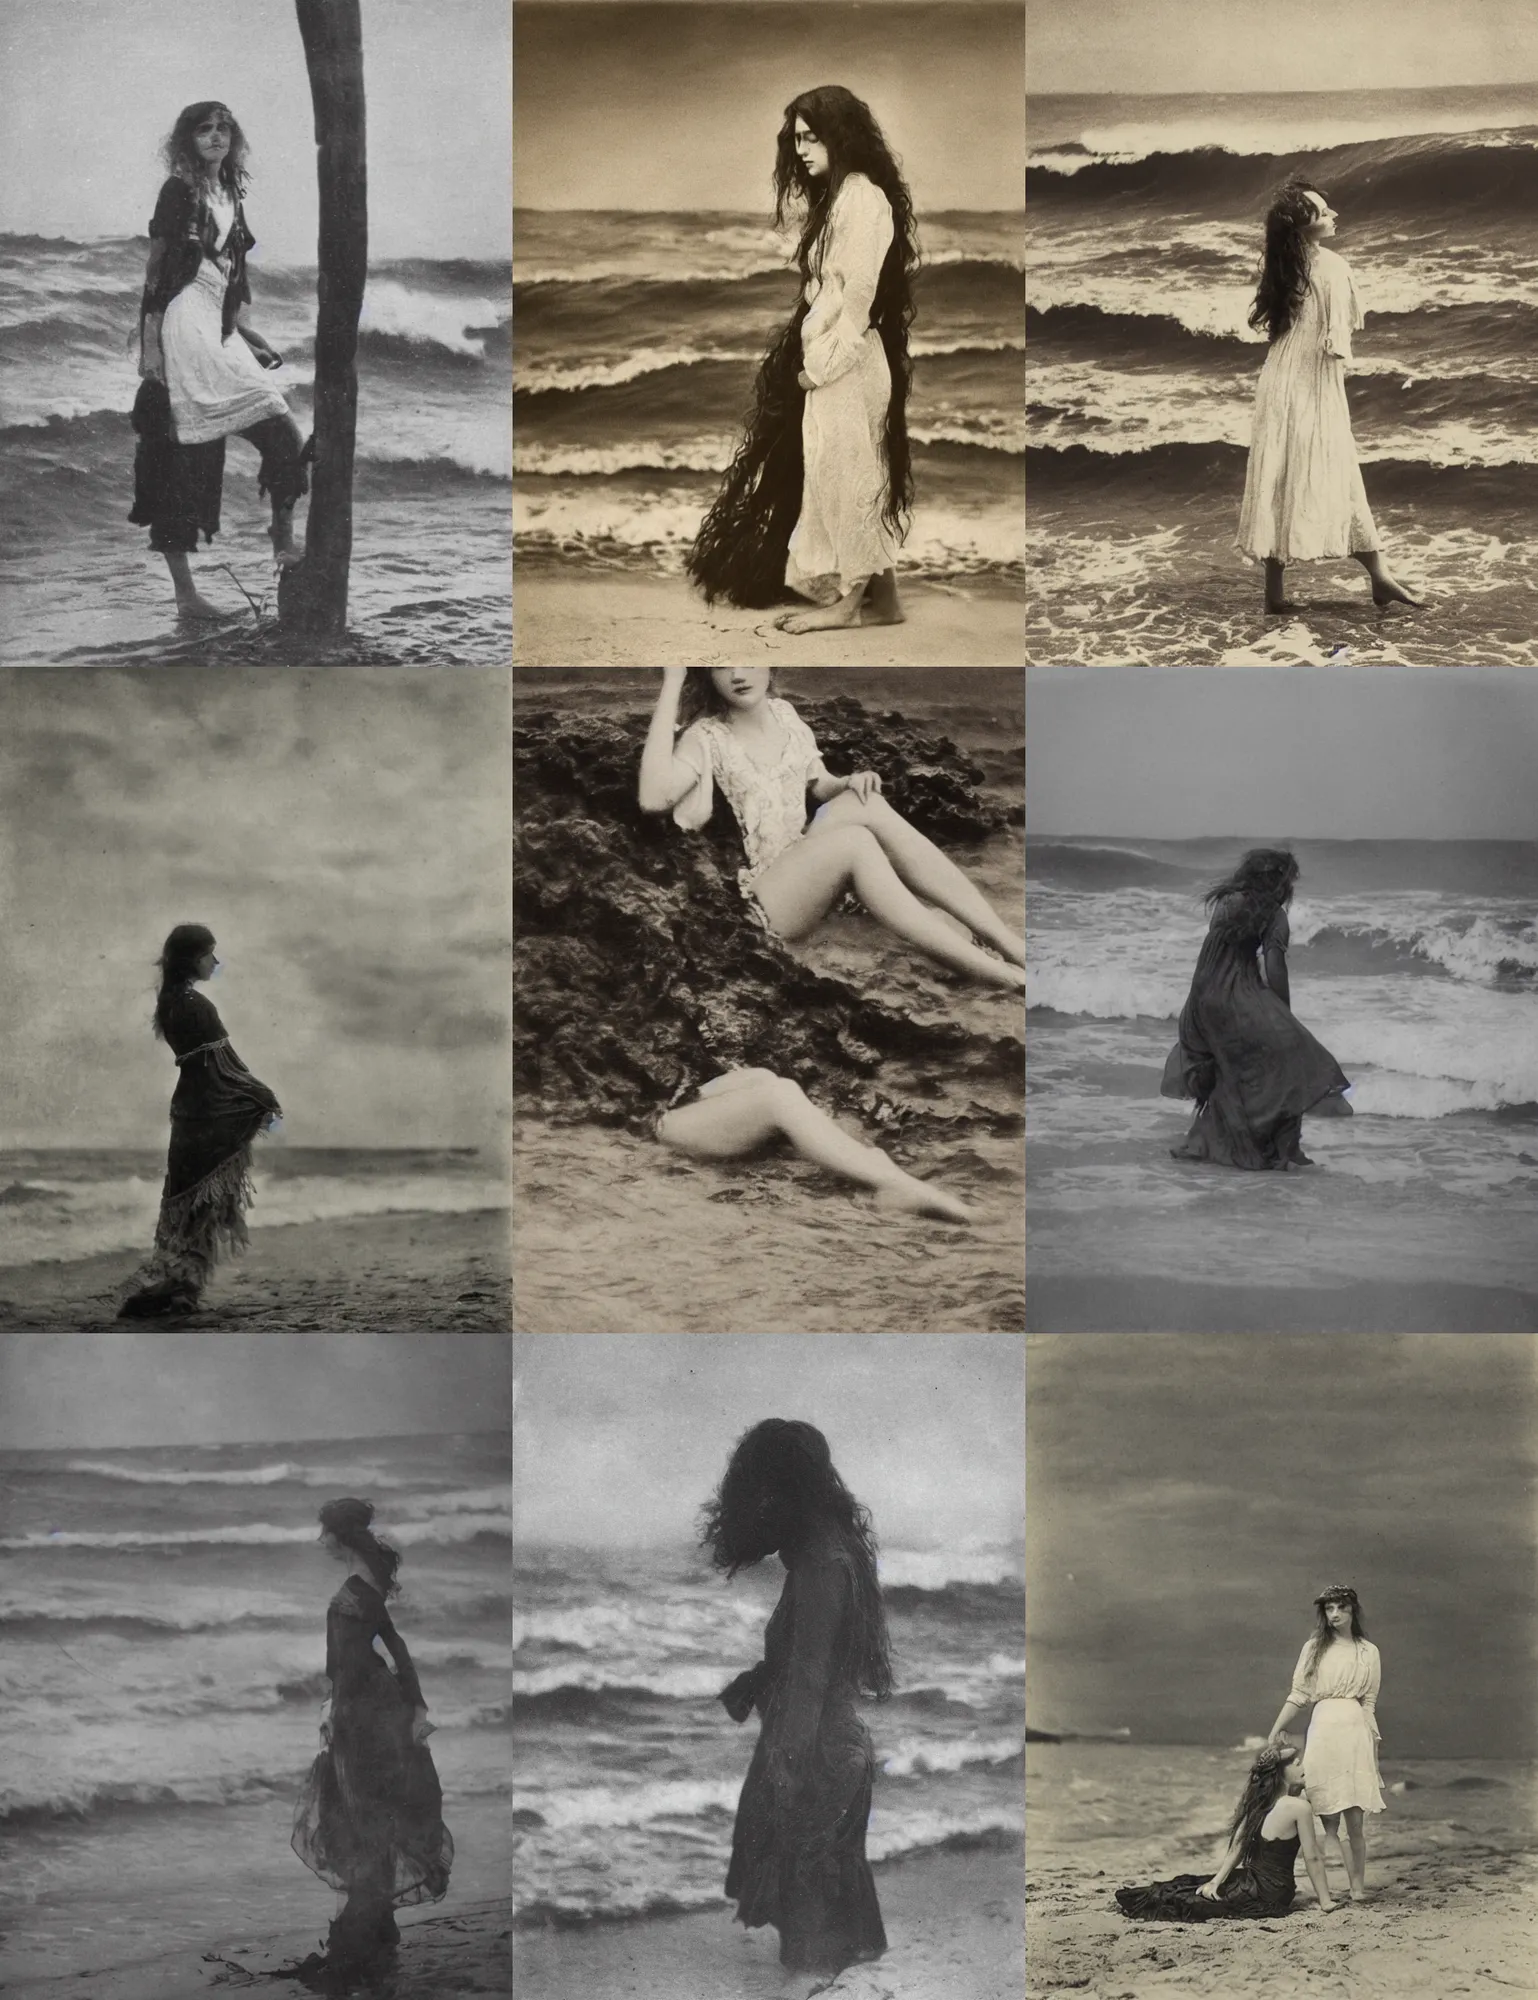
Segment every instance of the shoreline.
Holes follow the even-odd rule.
[[[784,665],[1025,666],[1025,606],[1022,596],[966,595],[898,578],[906,619],[902,624],[795,635],[778,632],[772,621],[791,605],[750,611],[723,604],[708,607],[684,578],[652,577],[640,572],[563,569],[521,563],[515,570],[513,664],[527,666],[624,666],[774,664]]]
[[[10,1331],[105,1331],[129,1324],[198,1331],[292,1332],[303,1331],[509,1331],[511,1324],[508,1211],[494,1207],[460,1212],[406,1211],[253,1228],[247,1253],[216,1269],[205,1306],[196,1314],[160,1321],[117,1322],[116,1313],[122,1289],[144,1258],[144,1250],[96,1253],[76,1260],[0,1268],[0,1328]]]
[[[1161,1332],[1247,1334],[1326,1334],[1538,1332],[1538,1293],[1497,1285],[1428,1280],[1367,1279],[1325,1286],[1301,1281],[1291,1286],[1177,1279],[1149,1273],[1118,1273],[1103,1275],[1026,1277],[1026,1329],[1042,1333]]]

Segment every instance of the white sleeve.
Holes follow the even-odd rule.
[[[836,198],[824,248],[819,293],[802,327],[803,369],[817,387],[824,387],[854,366],[860,354],[882,268],[894,232],[891,209],[884,193],[863,175],[847,179]]]
[[[674,746],[674,758],[696,770],[698,782],[674,804],[672,816],[676,824],[684,830],[699,830],[708,824],[714,808],[712,733],[703,726],[705,717],[689,726]]]
[[[1353,361],[1352,334],[1364,325],[1364,316],[1356,287],[1349,268],[1343,260],[1333,256],[1320,263],[1321,299],[1324,310],[1323,348],[1325,353],[1349,364]]]
[[[1314,1699],[1312,1677],[1308,1671],[1308,1656],[1312,1642],[1305,1642],[1294,1671],[1288,1702],[1300,1706],[1308,1706]]]
[[[1376,1717],[1376,1705],[1381,1685],[1381,1662],[1377,1648],[1369,1644],[1367,1649],[1369,1679],[1367,1688],[1360,1698],[1362,1707],[1366,1714],[1374,1741],[1381,1740]]]
[[[809,726],[789,703],[784,703],[783,716],[797,755],[802,761],[805,769],[805,784],[809,786],[814,782],[829,776],[814,735]]]

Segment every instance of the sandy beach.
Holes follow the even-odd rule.
[[[874,1868],[889,1944],[887,1955],[874,1965],[851,1967],[825,1990],[846,2000],[1018,2000],[1023,1981],[1020,1850],[993,1846],[961,1852],[931,1852]],[[747,2000],[775,1994],[780,1980],[777,1933],[769,1928],[748,1932],[734,1922],[725,1901],[720,1910],[665,1919],[594,1926],[581,1931],[515,1933],[513,1959],[518,2000],[661,2000]]]
[[[1024,606],[1013,598],[974,596],[899,582],[906,615],[904,624],[793,636],[775,629],[776,610],[743,610],[723,604],[708,607],[683,578],[657,579],[631,573],[563,573],[520,567],[514,572],[514,664],[542,666],[587,665],[625,666],[775,664],[783,665],[1014,666],[1025,662]]]
[[[217,1271],[202,1311],[173,1323],[196,1331],[403,1331],[422,1332],[504,1331],[510,1323],[506,1212],[491,1209],[462,1213],[396,1213],[253,1229],[248,1253]],[[33,1264],[0,1271],[0,1326],[11,1331],[93,1331],[114,1328],[120,1292],[142,1259],[140,1253],[110,1253],[68,1263]]]

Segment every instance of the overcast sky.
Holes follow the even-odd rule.
[[[790,98],[819,84],[840,83],[868,102],[902,163],[921,221],[926,210],[965,208],[1018,210],[1024,201],[1024,14],[1018,5],[974,5],[958,0],[890,4],[758,4],[758,0],[728,0],[728,4],[577,4],[575,0],[516,0],[515,20],[515,196],[522,207],[767,211],[777,129]]]
[[[373,1335],[116,1332],[73,1336],[0,1334],[0,1448],[39,1449],[79,1446],[190,1445],[506,1430],[510,1413],[510,1349],[504,1335]]]
[[[285,1138],[295,1144],[357,1146],[495,1145],[504,1131],[508,1100],[509,748],[506,683],[494,674],[437,670],[193,668],[0,675],[0,878],[6,879],[5,950],[0,955],[0,1145],[164,1145],[175,1072],[169,1051],[151,1036],[156,957],[175,923],[200,922],[214,930],[224,968],[207,987],[239,1054],[283,1101]]]
[[[1524,1336],[1241,1337],[1136,1335],[1035,1337],[1029,1349],[1028,1597],[1030,1720],[1036,1728],[1130,1728],[1135,1739],[1233,1744],[1270,1730],[1313,1619],[1311,1598],[1330,1583],[1352,1584],[1384,1664],[1379,1716],[1387,1756],[1532,1757],[1536,1746],[1531,1664],[1538,1631],[1533,1501],[1538,1378],[1534,1341]]]
[[[1538,11],[1529,0],[1289,0],[1280,10],[1271,0],[1028,0],[1028,81],[1032,92],[1276,92],[1538,82]]]
[[[1186,838],[1247,833],[1257,827],[1285,828],[1292,839],[1538,839],[1538,675],[1529,669],[1402,669],[1068,668],[1027,671],[1027,834]]]
[[[771,1416],[809,1421],[824,1432],[840,1475],[872,1513],[879,1538],[890,1548],[954,1549],[969,1542],[1019,1543],[1023,1501],[1023,1340],[1014,1336],[515,1336],[514,1521],[518,1541],[640,1546],[690,1543],[698,1509],[722,1476],[734,1442],[751,1425]]]
[[[241,0],[234,7],[186,0],[4,0],[0,10],[0,231],[83,238],[143,234],[163,175],[158,150],[184,104],[213,97],[228,102],[252,146],[253,184],[247,207],[261,257],[313,263],[316,239],[316,160],[311,96],[293,0]],[[363,8],[371,254],[374,261],[405,256],[506,258],[510,242],[510,8],[507,0],[366,0]]]

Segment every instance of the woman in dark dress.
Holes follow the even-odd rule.
[[[1230,1843],[1221,1865],[1209,1879],[1192,1873],[1144,1886],[1129,1886],[1116,1890],[1116,1901],[1126,1916],[1145,1920],[1196,1923],[1222,1918],[1273,1918],[1289,1912],[1295,1895],[1295,1863],[1300,1850],[1322,1911],[1333,1911],[1312,1810],[1301,1792],[1303,1773],[1301,1754],[1293,1744],[1268,1744],[1256,1757],[1229,1827]]]
[[[444,1898],[454,1855],[453,1841],[442,1820],[440,1785],[425,1740],[431,1729],[413,1663],[388,1614],[386,1597],[397,1593],[398,1552],[371,1533],[372,1503],[352,1497],[331,1500],[320,1510],[321,1542],[331,1557],[348,1566],[348,1574],[328,1605],[326,1673],[332,1688],[320,1725],[321,1746],[295,1808],[291,1846],[312,1871],[347,1898],[330,1928],[326,1957],[306,1961],[307,1972],[327,1980],[354,1972],[393,1947],[400,1939],[392,1909]],[[393,1672],[372,1644],[377,1635],[395,1663]]]
[[[854,1706],[861,1695],[883,1700],[893,1684],[871,1523],[833,1468],[826,1439],[810,1424],[770,1418],[739,1439],[720,1487],[704,1512],[702,1541],[728,1576],[777,1552],[788,1573],[781,1598],[766,1628],[764,1660],[732,1681],[719,1698],[739,1723],[756,1707],[763,1723],[739,1804],[726,1889],[744,1926],[775,1925],[790,1992],[804,1994],[851,1963],[879,1958],[887,1944],[864,1844],[873,1784],[873,1747]]]
[[[1235,872],[1206,895],[1211,920],[1179,1023],[1179,1040],[1166,1062],[1160,1094],[1173,1098],[1195,1098],[1199,1109],[1174,1158],[1214,1162],[1248,1170],[1285,1169],[1313,1164],[1301,1150],[1302,1116],[1353,1115],[1344,1095],[1350,1084],[1334,1058],[1292,1014],[1286,963],[1289,929],[1286,911],[1299,870],[1294,856],[1286,850],[1258,849],[1246,853]]]
[[[170,1106],[172,1131],[154,1248],[119,1309],[121,1319],[195,1311],[220,1255],[238,1253],[248,1241],[244,1214],[254,1196],[250,1178],[253,1138],[276,1125],[282,1112],[274,1092],[252,1075],[233,1049],[213,1002],[193,990],[194,982],[210,980],[217,965],[214,935],[202,925],[183,924],[169,933],[159,961],[161,981],[154,1014],[154,1033],[170,1046],[180,1073]]]

